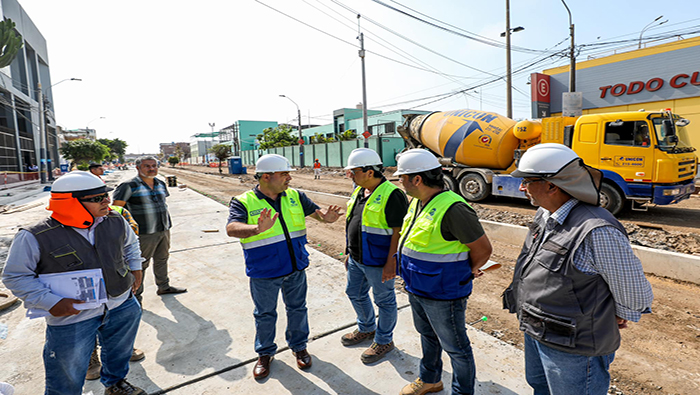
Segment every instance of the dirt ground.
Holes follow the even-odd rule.
[[[622,331],[622,345],[611,368],[612,380],[610,394],[700,394],[700,286],[649,275],[655,297],[651,314],[644,315],[641,321]],[[700,256],[700,198],[695,196],[677,205],[651,208],[646,212],[627,212],[620,216],[629,233],[633,243]],[[473,326],[522,349],[522,335],[518,328],[517,319],[502,309],[500,294],[510,282],[520,246],[494,242],[494,251],[491,259],[503,264],[502,268],[477,278],[467,312],[467,322],[472,323],[484,316],[489,318]],[[230,198],[255,186],[252,174],[238,175],[219,174],[216,168],[190,166],[185,168],[161,168],[161,175],[176,175],[179,182],[224,204],[228,204]],[[309,197],[323,208],[331,204],[345,205],[346,199],[325,194],[350,196],[352,184],[342,171],[325,169],[321,180],[314,180],[311,169],[302,169],[293,173],[292,187],[308,192]],[[535,210],[525,200],[493,198],[474,205],[482,219],[525,225],[531,220]],[[324,224],[310,219],[307,223],[309,244],[330,256],[342,259],[345,246],[344,221],[340,220],[333,224]],[[397,280],[397,288],[401,290],[401,283]]]

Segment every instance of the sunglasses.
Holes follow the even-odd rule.
[[[524,179],[521,181],[521,185],[524,186],[525,186],[532,183],[541,181],[545,181],[544,179],[540,178],[536,178],[534,179]]]
[[[106,193],[105,194],[92,197],[88,198],[79,198],[78,200],[82,202],[97,203],[101,203],[104,199],[109,199],[109,195],[110,194]]]

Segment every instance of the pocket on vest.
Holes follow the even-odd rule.
[[[442,292],[442,284],[441,277],[442,269],[438,267],[428,268],[418,266],[414,264],[409,264],[402,268],[404,271],[403,275],[410,287],[418,291],[428,294],[432,294]]]
[[[536,254],[535,259],[539,265],[553,272],[558,272],[564,264],[568,251],[567,249],[551,241],[546,241]]]
[[[575,347],[576,328],[576,323],[575,319],[547,313],[527,303],[523,303],[520,313],[520,329],[537,340],[562,346],[573,348]]]
[[[53,251],[49,252],[53,259],[57,261],[61,266],[67,269],[74,270],[79,266],[83,265],[83,262],[77,254],[75,249],[69,245],[65,245]]]
[[[391,239],[383,236],[379,237],[375,235],[369,234],[366,239],[370,255],[374,259],[380,259],[382,264],[386,261],[388,255]]]

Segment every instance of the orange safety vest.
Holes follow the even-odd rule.
[[[314,169],[318,169],[321,168],[321,164],[318,162],[314,162],[314,166],[313,167]]]

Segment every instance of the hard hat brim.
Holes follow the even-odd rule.
[[[393,176],[398,176],[408,174],[416,174],[436,169],[442,167],[442,165],[437,165],[437,166],[425,169],[415,170],[416,171],[408,170],[403,170],[405,171],[397,170],[394,174],[393,172]]]

